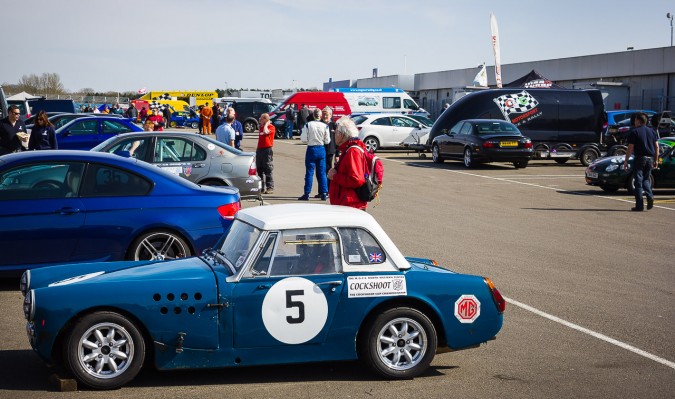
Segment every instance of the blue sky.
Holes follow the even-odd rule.
[[[623,51],[629,46],[640,49],[670,46],[670,25],[666,12],[675,13],[675,2],[663,0],[628,1],[624,0],[509,1],[431,0],[340,0],[336,1],[280,0],[149,0],[127,1],[55,0],[0,0],[3,17],[0,70],[0,82],[15,83],[26,74],[58,73],[66,89],[92,88],[98,91],[127,91],[142,88],[159,91],[237,88],[281,89],[319,87],[330,78],[338,80],[370,77],[373,68],[379,68],[379,75],[409,74],[475,67],[483,62],[494,66],[490,37],[489,15],[495,13],[499,25],[502,64]]]

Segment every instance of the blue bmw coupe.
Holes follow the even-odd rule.
[[[25,152],[0,156],[0,275],[17,275],[24,270],[55,263],[126,260],[157,260],[188,257],[214,245],[232,221],[240,206],[240,197],[237,189],[221,187],[202,187],[144,162],[109,154],[84,151],[55,150]]]

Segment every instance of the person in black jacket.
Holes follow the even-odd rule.
[[[36,118],[36,122],[31,132],[28,144],[28,150],[39,150],[58,149],[55,133],[54,125],[50,122],[45,111],[41,109]]]
[[[23,151],[22,142],[28,142],[28,136],[25,124],[20,118],[21,113],[17,105],[11,105],[8,109],[8,116],[0,121],[0,155],[21,151]]]

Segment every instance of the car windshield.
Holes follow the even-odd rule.
[[[475,130],[478,135],[500,134],[513,135],[521,135],[517,128],[513,125],[505,123],[497,122],[479,122],[475,124],[476,128]]]
[[[261,231],[253,226],[236,219],[231,226],[223,241],[218,247],[220,253],[238,273],[245,263],[246,260],[261,233]]]
[[[416,120],[426,126],[431,127],[432,127],[434,122],[429,118],[421,115],[410,115],[408,116]]]

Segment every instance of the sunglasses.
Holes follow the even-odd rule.
[[[12,112],[13,115],[18,115],[16,116],[20,115],[20,112]]]

